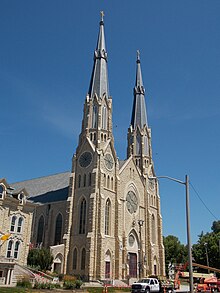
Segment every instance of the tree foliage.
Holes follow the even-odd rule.
[[[37,267],[41,270],[44,271],[49,270],[53,262],[53,257],[49,249],[45,248],[38,249],[38,248],[36,249],[32,249],[30,250],[28,255],[27,264],[33,267]]]
[[[171,264],[178,263],[185,263],[187,260],[187,254],[188,256],[187,248],[185,245],[181,244],[178,238],[172,235],[168,235],[167,237],[163,237],[163,241],[165,250],[165,258],[166,270],[168,267],[169,263],[173,263]]]
[[[192,250],[193,257],[195,262],[204,265],[208,265],[211,267],[215,268],[220,269],[220,221],[214,221],[212,226],[211,228],[213,232],[209,232],[205,234],[203,232],[198,236],[199,238],[196,244],[193,245]]]

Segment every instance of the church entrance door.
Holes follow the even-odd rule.
[[[131,277],[133,278],[137,278],[137,254],[135,253],[129,253],[129,275],[131,279]]]
[[[105,264],[105,278],[108,279],[110,278],[110,261],[106,261]]]

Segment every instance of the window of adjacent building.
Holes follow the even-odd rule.
[[[77,249],[75,248],[73,252],[73,270],[76,270],[77,268]]]
[[[17,232],[20,233],[21,233],[23,221],[23,218],[21,217],[19,217],[18,221]]]
[[[110,235],[110,214],[111,204],[109,199],[107,199],[105,209],[105,235]]]
[[[14,251],[14,258],[17,259],[18,257],[20,242],[18,241],[15,242]]]
[[[11,222],[10,231],[13,232],[15,231],[15,227],[17,218],[16,216],[13,216],[11,220]]]
[[[42,214],[38,222],[37,238],[37,244],[39,244],[43,242],[44,226],[44,218]]]
[[[81,202],[80,207],[80,217],[79,221],[80,219],[79,224],[79,234],[85,234],[85,230],[86,218],[86,201],[84,198]]]
[[[4,189],[2,185],[0,185],[0,198],[3,198],[3,195]]]
[[[86,252],[85,248],[83,248],[81,254],[81,270],[84,270],[85,268],[86,256]]]
[[[12,256],[13,241],[11,240],[9,240],[7,250],[7,258],[11,258]]]
[[[62,233],[62,215],[59,213],[56,219],[55,232],[54,245],[57,245],[61,243]]]
[[[97,120],[98,116],[97,113],[98,115],[98,110],[97,105],[94,105],[93,108],[92,125],[92,128],[97,128]]]

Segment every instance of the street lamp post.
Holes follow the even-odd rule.
[[[189,177],[187,174],[185,177],[185,182],[168,176],[161,176],[153,177],[149,177],[149,179],[158,179],[163,178],[185,185],[186,195],[186,216],[187,232],[187,236],[188,254],[189,272],[189,279],[190,289],[190,293],[193,293],[193,278],[192,259],[191,243],[190,228],[190,214],[189,195]]]
[[[143,225],[144,221],[142,220],[138,220],[139,230],[140,240],[139,238],[140,243],[140,247],[139,260],[139,278],[140,280],[142,276],[143,266],[142,251],[142,240],[141,229]]]

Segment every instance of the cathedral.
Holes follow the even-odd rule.
[[[50,247],[54,257],[53,270],[59,273],[70,274],[80,276],[85,280],[132,280],[145,276],[152,275],[165,276],[165,265],[162,232],[162,220],[160,208],[160,197],[152,157],[151,130],[148,126],[144,84],[142,78],[140,55],[137,51],[136,68],[136,78],[134,86],[133,108],[130,123],[128,120],[127,147],[127,159],[119,160],[115,151],[112,121],[112,105],[114,100],[109,93],[108,73],[103,14],[101,14],[97,44],[94,54],[94,63],[88,92],[84,101],[82,124],[78,145],[72,159],[72,171],[10,184],[14,188],[19,189],[24,188],[29,196],[28,198],[36,205],[33,215],[31,242],[34,247]]]

